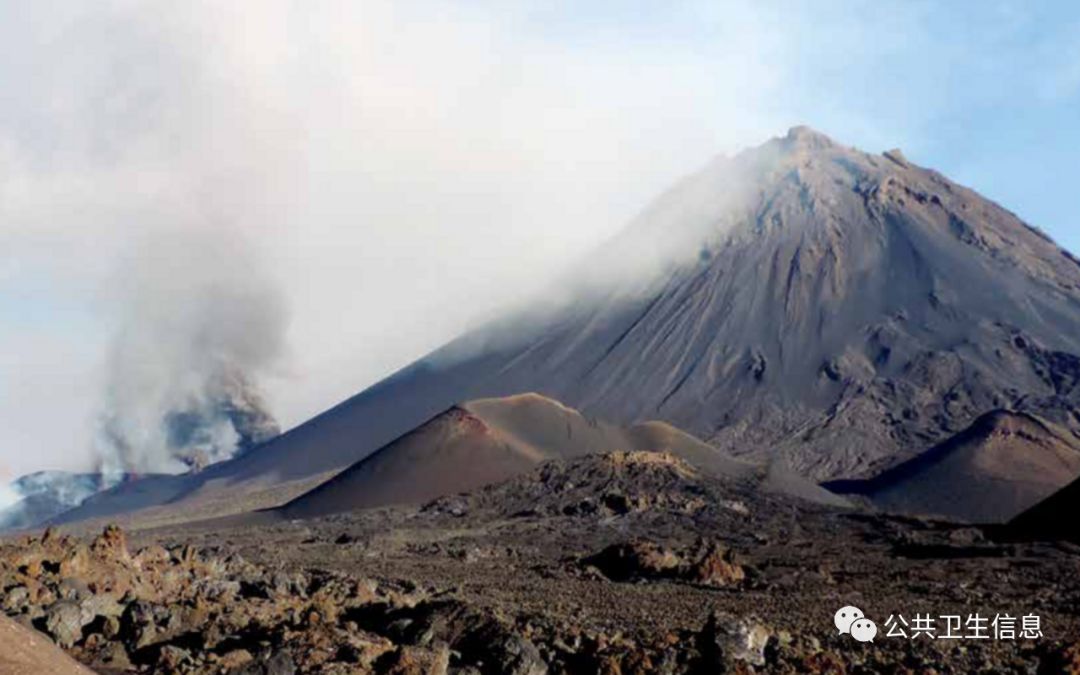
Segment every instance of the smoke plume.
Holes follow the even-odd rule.
[[[61,513],[77,506],[93,494],[109,486],[118,477],[107,477],[100,474],[84,474],[59,471],[42,471],[23,476],[6,486],[0,486],[0,531],[16,530],[36,526]]]
[[[284,303],[276,287],[262,274],[256,258],[240,237],[206,229],[187,229],[149,236],[138,248],[118,279],[125,286],[119,306],[123,308],[108,356],[99,453],[102,472],[112,475],[155,472],[181,472],[224,460],[276,435],[279,430],[258,389],[258,382],[276,366],[282,355],[286,325]]]

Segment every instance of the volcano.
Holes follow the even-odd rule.
[[[804,126],[755,148],[712,162],[662,195],[609,245],[591,253],[574,279],[574,300],[543,312],[516,313],[462,338],[254,451],[162,487],[163,498],[178,506],[216,494],[247,495],[244,505],[275,506],[300,493],[300,486],[348,467],[460,402],[534,391],[616,425],[661,419],[735,457],[779,460],[813,480],[866,479],[941,445],[993,410],[1034,416],[1051,424],[1069,445],[1080,432],[1080,263],[1041,232],[1002,207],[930,169],[915,166],[897,149],[874,155],[848,147]],[[94,511],[72,511],[70,519],[124,511],[126,504],[105,494],[94,500]],[[605,270],[604,281],[591,279],[593,270]]]

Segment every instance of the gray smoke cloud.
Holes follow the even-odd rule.
[[[154,234],[141,242],[134,256],[122,269],[121,317],[108,353],[99,449],[102,472],[110,475],[185,471],[227,459],[279,434],[279,428],[261,396],[257,383],[281,362],[287,324],[284,300],[275,285],[262,273],[256,257],[239,237],[204,229],[187,229]]]

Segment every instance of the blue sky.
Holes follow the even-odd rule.
[[[114,383],[117,338],[155,298],[140,297],[130,270],[172,269],[171,277],[150,279],[179,296],[234,277],[219,255],[196,256],[177,271],[171,245],[179,234],[216,252],[222,241],[246,241],[254,279],[280,295],[289,314],[283,350],[259,360],[259,380],[286,427],[297,423],[426,352],[534,289],[566,260],[609,237],[659,192],[715,155],[762,142],[802,123],[870,152],[899,146],[910,159],[974,187],[1080,254],[1080,2],[703,2],[523,2],[410,0],[267,0],[258,3],[74,1],[0,6],[0,286],[0,476],[41,468],[86,468],[94,462],[93,436]],[[449,288],[468,303],[445,301]]]
[[[814,126],[841,140],[872,151],[899,144],[911,159],[935,168],[1001,202],[1075,252],[1080,251],[1080,192],[1073,188],[1080,170],[1080,4],[1069,2],[979,2],[765,2],[749,8],[741,3],[647,2],[556,3],[531,15],[531,26],[568,42],[607,42],[638,45],[642,51],[696,53],[704,70],[726,62],[724,43],[746,30],[762,39],[756,59],[774,63],[779,77],[753,112],[769,117]]]

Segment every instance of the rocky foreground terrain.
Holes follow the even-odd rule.
[[[771,673],[1080,672],[1080,548],[1065,544],[998,542],[977,528],[828,507],[755,490],[750,483],[709,477],[669,453],[619,452],[542,465],[526,476],[417,507],[373,509],[307,521],[288,521],[269,514],[129,535],[114,526],[89,539],[52,530],[0,544],[0,605],[8,616],[51,637],[74,658],[100,673],[516,673]],[[1042,638],[959,640],[886,637],[885,621],[890,614],[918,614],[1039,615]],[[875,642],[861,644],[833,627],[833,613],[843,605],[856,605],[880,626]]]

